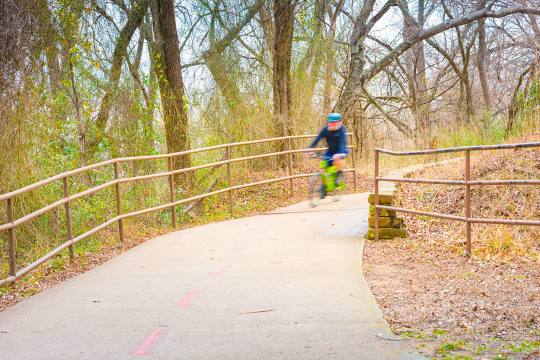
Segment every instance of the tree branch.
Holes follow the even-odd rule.
[[[241,31],[251,20],[255,15],[261,8],[264,3],[264,0],[257,0],[249,9],[243,19],[238,22],[235,26],[230,29],[226,35],[215,43],[210,49],[206,50],[203,54],[203,58],[205,58],[223,52],[234,40],[240,36]]]
[[[363,94],[364,94],[367,100],[387,119],[394,125],[395,125],[398,130],[408,137],[412,139],[413,133],[411,128],[406,124],[400,120],[394,117],[390,114],[380,105],[378,101],[371,96],[368,91],[364,90]]]
[[[401,43],[395,49],[380,60],[371,66],[372,67],[363,73],[363,80],[366,81],[372,79],[385,67],[410,48],[415,44],[419,42],[427,39],[452,28],[467,24],[485,18],[500,18],[514,14],[525,14],[540,15],[540,8],[532,8],[520,6],[513,6],[498,11],[494,11],[487,8],[470,13],[460,18],[449,20],[417,33]]]

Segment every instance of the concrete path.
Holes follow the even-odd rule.
[[[0,359],[135,359],[141,357],[152,359],[244,360],[269,359],[415,359],[420,357],[392,335],[362,276],[362,237],[367,227],[367,193],[346,196],[339,202],[324,202],[313,211],[304,203],[277,210],[270,214],[202,226],[161,236],[140,245],[96,268],[26,300],[0,314]]]

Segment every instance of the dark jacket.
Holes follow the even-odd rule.
[[[315,147],[321,139],[326,139],[328,149],[326,152],[326,156],[330,157],[335,154],[348,154],[349,152],[347,146],[346,131],[345,126],[341,126],[341,128],[335,131],[329,131],[326,125],[321,130],[318,135],[309,146],[311,148]]]

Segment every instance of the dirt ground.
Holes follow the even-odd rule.
[[[540,359],[540,266],[528,262],[496,263],[475,260],[467,261],[462,254],[446,250],[436,241],[413,244],[410,239],[367,243],[364,253],[364,273],[375,296],[393,330],[413,340],[424,355],[442,357],[449,355],[458,355],[481,359],[505,358],[530,359]]]
[[[366,243],[364,254],[364,273],[375,296],[393,330],[414,342],[422,353],[430,357],[449,359],[540,359],[540,229],[536,228],[473,225],[473,256],[470,261],[465,257],[464,228],[461,223],[403,215],[410,238]],[[540,218],[540,188],[525,188],[473,190],[473,199],[477,201],[472,214],[489,217]],[[462,214],[463,189],[434,186],[420,187],[408,184],[398,190],[400,206],[452,214]],[[475,158],[475,178],[540,178],[540,152],[528,152],[524,162],[517,164],[511,152],[494,158]],[[413,176],[420,177],[460,179],[461,163],[454,168],[435,168]]]

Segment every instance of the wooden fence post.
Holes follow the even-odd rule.
[[[9,274],[12,276],[16,276],[16,240],[14,230],[16,229],[13,227],[8,230],[8,241],[9,263]],[[14,220],[13,207],[13,199],[8,197],[7,202],[7,222],[13,224]]]
[[[71,242],[73,238],[72,229],[72,220],[70,206],[70,202],[68,201],[64,204],[66,215],[67,238],[69,242]],[[64,177],[63,180],[63,191],[64,197],[65,199],[69,198],[69,184],[68,177]],[[73,261],[74,259],[74,248],[72,244],[69,247],[69,252],[70,260]]]
[[[352,147],[351,148],[351,157],[353,168],[353,188],[356,193],[357,190],[357,177],[356,170],[355,151],[353,134],[350,134],[350,143]]]
[[[232,187],[231,165],[230,161],[232,157],[231,146],[227,145],[226,149],[227,169],[227,178],[229,190],[228,192],[229,208],[229,212],[230,216],[233,216],[233,196],[231,187]]]
[[[169,184],[170,200],[172,204],[175,200],[174,185],[174,175],[171,173],[168,178],[169,178]],[[173,205],[171,207],[171,211],[172,227],[176,229],[176,217],[175,206]],[[171,172],[173,171],[173,165],[172,156],[168,156],[168,171]]]
[[[292,141],[290,137],[288,139],[288,175],[289,177],[290,193],[292,197],[294,195],[294,191],[292,173],[292,164],[293,160],[291,150],[292,152]]]
[[[379,179],[378,181],[379,173],[379,151],[375,148],[374,171],[374,227],[374,240],[377,241],[379,240],[379,210],[376,208],[379,204]]]
[[[120,216],[122,215],[121,197],[120,186],[120,185],[117,181],[115,185],[116,195],[117,215]],[[118,223],[119,237],[121,242],[125,241],[124,240],[123,222],[122,218],[119,218]],[[115,179],[119,181],[119,176],[118,161],[114,161],[114,169]]]
[[[472,254],[471,226],[470,217],[471,219],[471,187],[470,182],[471,178],[470,157],[470,150],[465,150],[465,179],[466,183],[465,188],[465,206],[466,228],[466,255],[470,258]]]

